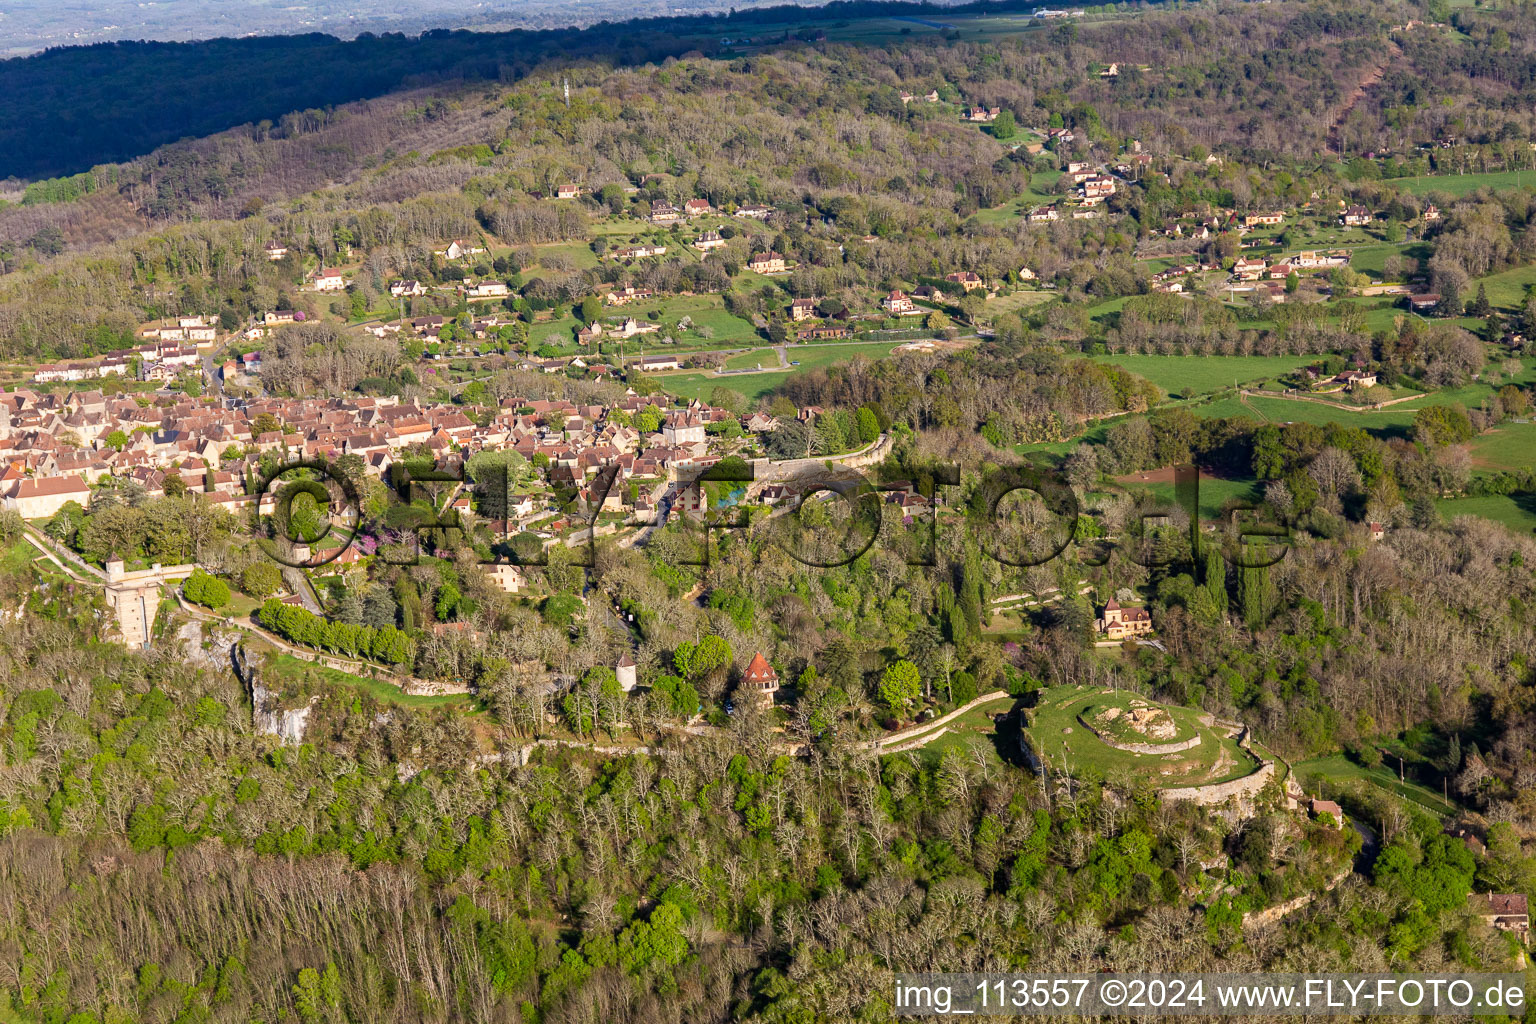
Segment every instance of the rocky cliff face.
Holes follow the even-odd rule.
[[[311,698],[310,703],[300,708],[284,709],[279,706],[275,695],[260,685],[259,681],[254,681],[251,687],[253,700],[253,726],[258,733],[276,736],[284,744],[299,744],[303,742],[304,735],[315,698]]]
[[[259,670],[247,658],[243,647],[237,644],[229,650],[230,661],[237,676],[245,684],[252,699],[253,713],[253,728],[260,734],[276,736],[283,744],[302,744],[313,705],[320,699],[313,696],[303,707],[285,708],[281,706],[278,694],[262,686]]]

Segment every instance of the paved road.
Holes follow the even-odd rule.
[[[210,391],[223,399],[223,388],[222,375],[215,366],[211,352],[203,352],[200,358],[203,371]]]
[[[1361,874],[1368,875],[1380,849],[1380,838],[1374,829],[1352,816],[1348,816],[1348,822],[1362,838],[1362,848],[1356,859],[1355,869]]]
[[[316,615],[325,615],[316,598],[314,590],[307,574],[300,568],[284,565],[281,570],[284,581],[290,591],[297,595],[305,609]]]

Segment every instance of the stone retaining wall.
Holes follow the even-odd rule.
[[[1352,869],[1347,867],[1338,874],[1319,892],[1304,893],[1286,902],[1261,910],[1244,913],[1241,924],[1244,929],[1259,929],[1274,923],[1314,902],[1318,897],[1332,890],[1350,874]]]
[[[1255,772],[1241,778],[1225,782],[1200,786],[1165,788],[1158,792],[1162,799],[1172,801],[1191,801],[1202,806],[1219,805],[1234,797],[1249,799],[1255,798],[1275,775],[1275,762],[1265,760]]]
[[[1122,743],[1105,735],[1088,722],[1081,712],[1076,717],[1079,723],[1105,745],[1121,751],[1142,754],[1161,754],[1174,753],[1190,749],[1200,745],[1202,740],[1198,733],[1189,739],[1165,744],[1147,743]]]

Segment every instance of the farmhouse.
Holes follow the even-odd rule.
[[[652,298],[654,293],[651,289],[638,289],[632,286],[626,286],[621,289],[616,289],[608,293],[605,300],[608,305],[621,306],[636,301],[641,301]]]
[[[716,231],[706,231],[699,236],[693,244],[695,248],[706,251],[712,250],[725,246],[726,240]]]
[[[1372,215],[1369,209],[1363,206],[1356,205],[1347,207],[1340,217],[1340,224],[1344,226],[1362,226],[1369,225],[1372,220]]]
[[[978,275],[970,271],[948,273],[945,280],[949,282],[958,284],[968,293],[974,289],[982,287],[983,281]]]
[[[810,298],[794,299],[789,309],[791,320],[798,322],[815,317],[815,300]]]
[[[787,269],[786,261],[781,254],[771,250],[753,256],[748,263],[748,268],[756,273],[765,274],[784,273]]]
[[[812,340],[845,339],[852,337],[852,332],[849,328],[841,326],[823,325],[799,330],[796,335],[797,340],[801,341]]]
[[[1274,211],[1272,212],[1249,215],[1243,218],[1242,225],[1245,229],[1263,226],[1277,226],[1283,223],[1285,215],[1283,211]]]
[[[287,247],[274,240],[267,243],[264,250],[267,258],[272,261],[277,261],[286,257],[289,251]]]
[[[658,202],[652,206],[650,217],[651,223],[660,225],[675,223],[683,219],[682,211],[668,203]]]
[[[1027,215],[1027,220],[1031,223],[1055,222],[1059,220],[1059,214],[1055,205],[1050,205],[1032,208]]]
[[[612,253],[615,259],[630,259],[664,255],[668,248],[663,245],[642,245],[619,248]]]
[[[915,306],[910,297],[900,290],[892,290],[882,301],[882,306],[887,313],[895,315],[908,315],[920,312]]]
[[[1372,371],[1356,370],[1348,370],[1340,373],[1333,379],[1350,390],[1362,390],[1376,385],[1378,378],[1376,373]]]
[[[1094,200],[1104,198],[1115,193],[1116,185],[1114,178],[1106,175],[1097,175],[1083,179],[1081,185],[1082,193],[1085,199]]]
[[[339,269],[329,268],[318,271],[313,281],[313,286],[316,291],[323,292],[333,292],[345,290],[348,283]]]
[[[1523,943],[1529,935],[1528,898],[1523,894],[1508,894],[1491,893],[1487,894],[1474,894],[1469,897],[1469,909],[1486,924],[1498,930],[1515,933]]]
[[[1267,269],[1267,262],[1261,258],[1248,258],[1244,257],[1235,261],[1233,268],[1233,275],[1236,279],[1246,281],[1257,280],[1264,275]]]
[[[426,294],[426,288],[417,280],[402,280],[394,282],[390,285],[390,293],[392,297],[414,297]]]
[[[1291,257],[1288,262],[1298,269],[1309,269],[1326,268],[1347,265],[1350,259],[1350,252],[1346,250],[1333,250],[1328,252],[1310,251],[1302,251]]]
[[[509,288],[503,281],[486,281],[474,284],[466,283],[465,292],[466,300],[473,301],[500,298],[504,298],[509,295]]]

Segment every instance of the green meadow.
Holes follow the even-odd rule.
[[[1536,171],[1505,171],[1456,175],[1433,175],[1382,180],[1381,184],[1418,195],[1423,195],[1437,192],[1459,197],[1483,188],[1501,189],[1536,186]]]

